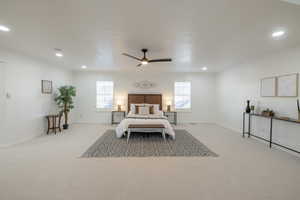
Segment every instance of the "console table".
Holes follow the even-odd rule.
[[[56,135],[58,129],[59,132],[61,132],[61,121],[62,115],[60,114],[56,115],[47,115],[46,117],[48,124],[47,134],[49,134],[50,130],[53,130]]]
[[[273,141],[273,122],[274,120],[285,121],[291,123],[293,123],[300,124],[300,120],[298,120],[280,117],[269,117],[259,114],[249,113],[245,113],[244,111],[243,116],[243,131],[242,135],[244,138],[246,133],[248,135],[248,139],[251,136],[265,141],[269,143],[269,147],[272,148],[272,145],[276,145],[278,146],[286,149],[300,154],[300,152],[296,150],[289,147],[287,147],[281,144],[277,143]],[[269,133],[269,139],[266,139],[259,136],[255,135],[251,133],[251,117],[253,117],[253,116],[265,118],[269,119],[270,126]],[[245,127],[246,115],[248,115],[248,132],[246,132]]]

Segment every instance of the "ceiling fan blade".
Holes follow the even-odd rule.
[[[150,63],[157,62],[170,62],[173,60],[170,58],[166,58],[164,59],[155,59],[147,61]]]
[[[136,57],[128,54],[127,53],[123,53],[122,55],[135,59],[139,61],[143,60],[141,59]]]
[[[135,67],[139,67],[143,65],[142,64],[139,64]]]

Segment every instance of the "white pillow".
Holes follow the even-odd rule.
[[[164,116],[164,115],[163,111],[157,111],[159,112],[155,115],[162,117]]]
[[[149,115],[149,107],[147,106],[140,106],[139,109],[139,114],[142,115]]]
[[[160,110],[158,109],[160,108],[159,104],[153,104],[154,112],[154,114],[158,114]]]

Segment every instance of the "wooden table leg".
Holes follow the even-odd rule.
[[[245,137],[245,113],[243,113],[243,130],[242,137]]]
[[[62,115],[59,115],[59,119],[57,120],[59,120],[58,125],[59,123],[59,132],[61,132],[61,119]]]
[[[56,125],[56,116],[53,116],[54,125],[53,129],[54,127],[54,132],[56,135],[56,128],[57,130]]]
[[[50,121],[50,120],[48,116],[47,117],[48,127],[47,131],[47,135],[48,135],[50,130],[50,124],[51,126]]]

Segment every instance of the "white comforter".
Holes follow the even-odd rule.
[[[121,121],[121,123],[117,126],[116,130],[116,134],[118,138],[121,138],[128,129],[129,124],[162,124],[165,126],[166,130],[166,132],[165,133],[169,135],[174,139],[175,139],[175,133],[171,125],[167,119],[166,117],[158,115],[142,115],[128,114],[127,118]]]

